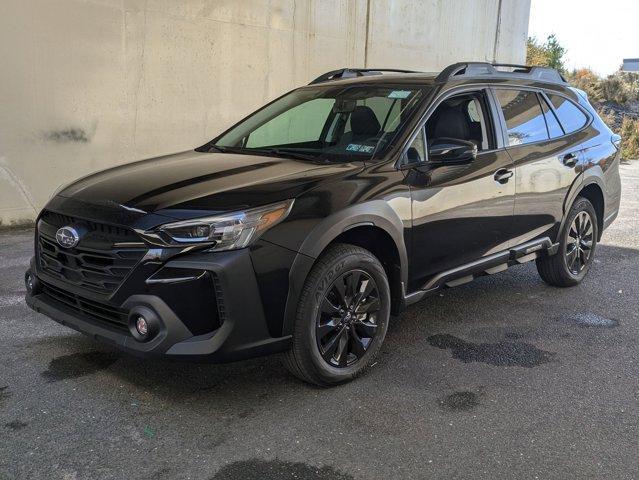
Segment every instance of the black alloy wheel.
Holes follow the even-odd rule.
[[[592,250],[594,238],[594,231],[592,219],[587,211],[580,211],[574,219],[568,232],[566,252],[566,263],[569,270],[573,275],[579,275],[588,264]]]
[[[559,246],[557,254],[550,256],[540,256],[536,261],[538,271],[542,279],[551,286],[566,287],[575,286],[583,280],[591,267],[599,236],[599,227],[597,214],[591,202],[583,197],[578,197],[567,214],[559,239]]]
[[[338,277],[328,289],[319,310],[316,325],[316,340],[322,358],[332,366],[340,368],[352,365],[363,357],[378,331],[377,316],[381,307],[377,285],[372,276],[362,270],[350,270]]]
[[[292,348],[283,355],[284,365],[297,377],[307,382],[324,387],[345,383],[360,375],[372,365],[383,344],[390,318],[391,292],[386,270],[378,258],[371,252],[361,247],[347,244],[334,244],[326,249],[314,265],[305,282],[300,297],[292,335]]]

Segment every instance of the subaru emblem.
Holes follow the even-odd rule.
[[[65,226],[57,230],[56,234],[56,238],[57,242],[61,247],[66,248],[72,248],[76,246],[79,242],[80,236],[78,232],[74,227]]]

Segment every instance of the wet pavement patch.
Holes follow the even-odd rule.
[[[442,349],[450,349],[453,357],[465,363],[480,362],[496,366],[517,366],[531,368],[551,361],[553,354],[540,349],[527,343],[522,342],[474,343],[466,341],[449,334],[441,334],[428,337],[429,345]]]
[[[441,400],[441,406],[445,409],[451,411],[465,411],[470,410],[479,405],[479,398],[476,393],[468,391],[458,391],[447,396]]]
[[[619,324],[618,320],[611,319],[599,316],[593,313],[581,313],[575,315],[563,317],[562,320],[568,323],[575,324],[580,326],[589,327],[597,327],[610,328],[617,327]]]
[[[24,422],[15,420],[17,421],[8,422],[4,426],[14,431],[17,431],[22,429],[29,425],[28,424]]]
[[[221,468],[218,472],[211,480],[275,480],[286,479],[311,480],[353,480],[352,476],[344,474],[328,466],[322,467],[315,467],[303,463],[282,461],[278,460],[267,461],[258,459],[250,459],[252,460],[240,461],[229,464]]]
[[[119,356],[113,352],[91,351],[64,356],[53,359],[49,364],[49,368],[40,374],[50,382],[54,382],[83,376],[93,374],[99,371],[106,369],[118,360]]]

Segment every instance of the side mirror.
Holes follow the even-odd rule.
[[[476,144],[472,142],[453,138],[439,138],[429,149],[429,160],[427,163],[434,166],[455,165],[463,165],[468,164],[476,159],[478,150]]]

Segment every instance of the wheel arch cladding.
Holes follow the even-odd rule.
[[[330,215],[314,226],[301,245],[299,252],[314,258],[318,258],[328,245],[332,243],[341,235],[352,229],[366,226],[378,228],[391,238],[399,256],[400,268],[404,274],[407,263],[407,256],[404,238],[404,224],[396,211],[385,200],[374,200],[346,208]]]
[[[385,202],[380,200],[356,205],[326,217],[309,232],[299,250],[299,254],[291,269],[291,277],[282,332],[283,335],[290,334],[302,285],[315,262],[328,247],[335,243],[343,242],[360,246],[369,250],[374,249],[373,254],[378,256],[388,275],[392,298],[391,312],[396,314],[401,307],[402,293],[401,284],[407,280],[407,254],[404,239],[404,225],[397,213]]]
[[[597,215],[598,235],[598,240],[600,240],[603,232],[604,221],[605,203],[603,192],[600,186],[597,183],[593,182],[582,188],[577,197],[577,198],[582,197],[588,199],[593,206]]]
[[[402,299],[401,276],[401,263],[400,254],[396,244],[392,237],[383,229],[374,225],[358,225],[343,232],[334,239],[326,248],[330,248],[332,244],[342,243],[354,245],[361,247],[371,252],[381,263],[387,275],[391,292],[391,310],[394,314],[399,311]]]

